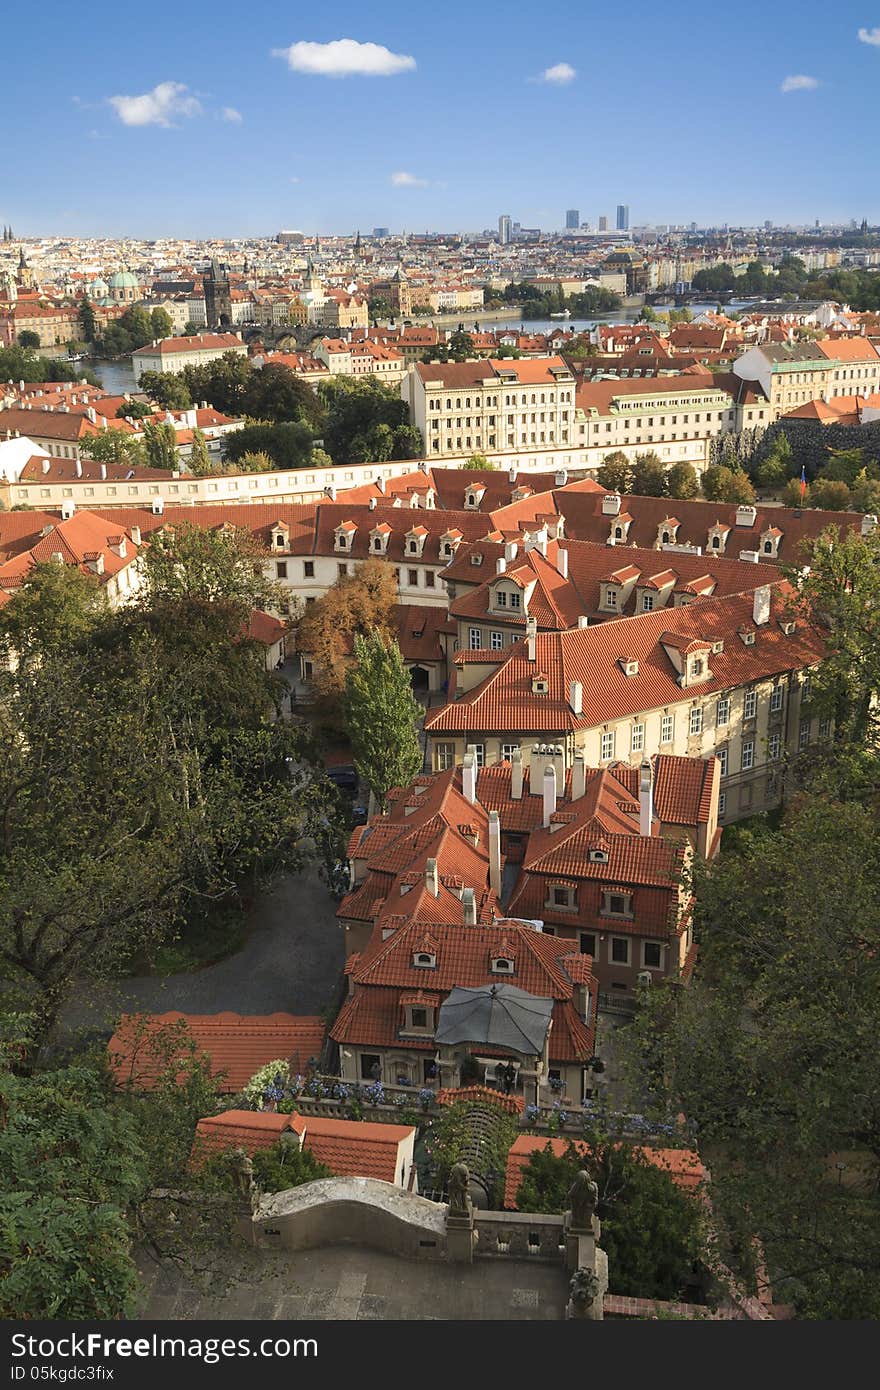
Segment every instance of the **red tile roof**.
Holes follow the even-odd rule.
[[[156,1083],[155,1069],[148,1058],[138,1054],[135,1030],[142,1018],[146,1020],[146,1036],[182,1019],[199,1048],[210,1059],[212,1075],[222,1074],[221,1089],[231,1093],[241,1090],[260,1067],[279,1059],[289,1059],[293,1073],[305,1073],[310,1058],[321,1054],[326,1026],[321,1018],[280,1013],[263,1016],[245,1016],[231,1012],[208,1015],[190,1015],[174,1011],[163,1014],[124,1016],[107,1047],[111,1069],[119,1085],[132,1081],[139,1089],[150,1090]]]
[[[557,1157],[562,1157],[568,1150],[569,1140],[565,1138],[525,1134],[516,1139],[508,1152],[505,1183],[504,1207],[508,1210],[516,1210],[516,1194],[522,1181],[523,1173],[533,1153],[544,1151],[548,1146]],[[695,1192],[706,1180],[706,1171],[697,1153],[691,1150],[663,1149],[638,1145],[633,1150],[655,1166],[667,1171],[677,1186],[688,1192]],[[573,1140],[576,1151],[588,1160],[591,1155],[591,1147],[582,1140]]]

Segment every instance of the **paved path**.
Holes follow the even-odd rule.
[[[275,889],[257,898],[251,913],[251,930],[241,951],[214,966],[165,977],[131,977],[111,986],[90,986],[88,996],[73,1000],[63,1014],[63,1028],[107,1029],[119,1012],[132,1009],[162,1012],[173,1010],[194,1013],[236,1012],[255,1015],[284,1011],[300,1014],[318,1014],[332,1001],[344,958],[343,934],[335,919],[336,904],[313,868],[301,876],[284,876]]]

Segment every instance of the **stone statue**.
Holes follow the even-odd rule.
[[[582,1267],[576,1270],[569,1283],[570,1303],[573,1317],[584,1317],[599,1294],[601,1286],[596,1274],[589,1270]]]
[[[598,1203],[598,1187],[585,1170],[579,1170],[567,1194],[571,1211],[571,1224],[574,1229],[591,1230]]]
[[[240,1196],[246,1200],[250,1200],[252,1194],[256,1189],[254,1179],[254,1172],[253,1163],[242,1147],[235,1151],[235,1169]]]
[[[469,1195],[469,1171],[466,1165],[462,1163],[456,1163],[451,1169],[448,1182],[448,1215],[454,1217],[470,1217],[472,1213],[472,1204]]]

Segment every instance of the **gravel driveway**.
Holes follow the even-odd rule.
[[[216,965],[167,977],[131,977],[110,985],[87,985],[88,995],[74,998],[62,1014],[62,1029],[66,1032],[79,1028],[106,1029],[120,1012],[135,1010],[162,1012],[174,1010],[198,1014],[228,1011],[256,1015],[282,1011],[314,1016],[332,1002],[344,958],[343,934],[335,919],[336,904],[313,868],[302,875],[282,877],[275,889],[257,899],[251,914],[251,930],[241,951]]]

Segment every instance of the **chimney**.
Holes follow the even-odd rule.
[[[141,537],[141,529],[139,525],[132,525],[130,529],[130,533],[133,544],[138,547],[142,544]]]
[[[572,801],[582,798],[585,794],[586,786],[586,768],[585,757],[583,749],[576,749],[572,766],[571,797]]]
[[[45,475],[49,473],[51,465],[51,460],[45,457],[42,461],[42,473]]]
[[[337,492],[335,484],[332,483],[325,486],[324,491],[328,499],[332,502],[336,501]]]
[[[557,551],[557,568],[559,573],[564,579],[568,580],[568,564],[569,558],[567,549],[559,548]]]
[[[61,514],[63,520],[69,519],[75,513],[76,505],[73,499],[65,499],[62,503]]]
[[[639,827],[641,836],[651,837],[653,815],[653,771],[650,759],[646,757],[641,761],[639,777]]]
[[[78,457],[75,462],[75,473],[77,478],[82,478],[82,465],[81,461]]]
[[[379,490],[380,493],[385,494],[386,490],[386,479],[382,476],[377,476],[375,480],[375,484]]]
[[[764,625],[770,620],[771,590],[769,585],[764,585],[754,590],[753,609],[753,619],[756,626]]]
[[[86,415],[89,421],[94,425],[97,421],[97,414],[94,408],[89,405],[86,410]]]
[[[579,615],[578,618],[577,625],[579,629],[583,629],[589,627],[589,615]]]
[[[107,479],[107,465],[104,463],[100,463],[100,476],[102,481]]]
[[[374,495],[369,497],[369,510],[375,510],[377,506],[377,499]]]
[[[521,800],[523,793],[523,769],[521,749],[517,747],[512,750],[511,759],[511,799]]]
[[[477,921],[475,889],[467,887],[463,889],[462,897],[463,919],[464,926],[476,927]]]
[[[511,563],[515,560],[518,552],[518,546],[516,542],[507,542],[504,547],[504,557],[506,562]]]
[[[603,496],[602,507],[602,514],[613,516],[619,514],[621,506],[621,498],[619,494],[607,494]]]
[[[496,560],[496,574],[502,574],[506,571],[507,565],[507,560],[502,556]]]
[[[435,898],[439,896],[439,882],[438,867],[436,858],[430,858],[426,861],[425,872],[425,886],[428,892]]]
[[[861,525],[861,533],[862,537],[872,534],[876,528],[878,523],[878,519],[876,515],[871,513],[867,513],[862,516]]]
[[[555,766],[552,762],[545,765],[543,777],[543,828],[549,827],[551,817],[555,809],[556,801],[556,771]]]
[[[527,651],[527,659],[533,664],[536,660],[536,646],[537,624],[536,619],[532,614],[527,618],[526,629]]]
[[[501,841],[500,820],[498,812],[493,810],[489,814],[489,864],[490,886],[500,902],[502,888]]]
[[[154,497],[152,504],[152,511],[154,515],[162,515],[164,511],[164,500],[160,497]]]
[[[569,687],[569,700],[571,712],[576,716],[581,716],[583,713],[583,686],[581,682],[577,681],[571,681]]]
[[[472,805],[476,804],[476,755],[474,746],[469,746],[464,759],[462,770],[462,788],[465,799]]]
[[[556,471],[555,478],[555,485],[560,488],[566,486],[568,478],[567,471],[565,468],[561,468]]]
[[[512,484],[516,483],[518,475],[518,465],[514,463],[510,465],[508,473],[509,482]]]

